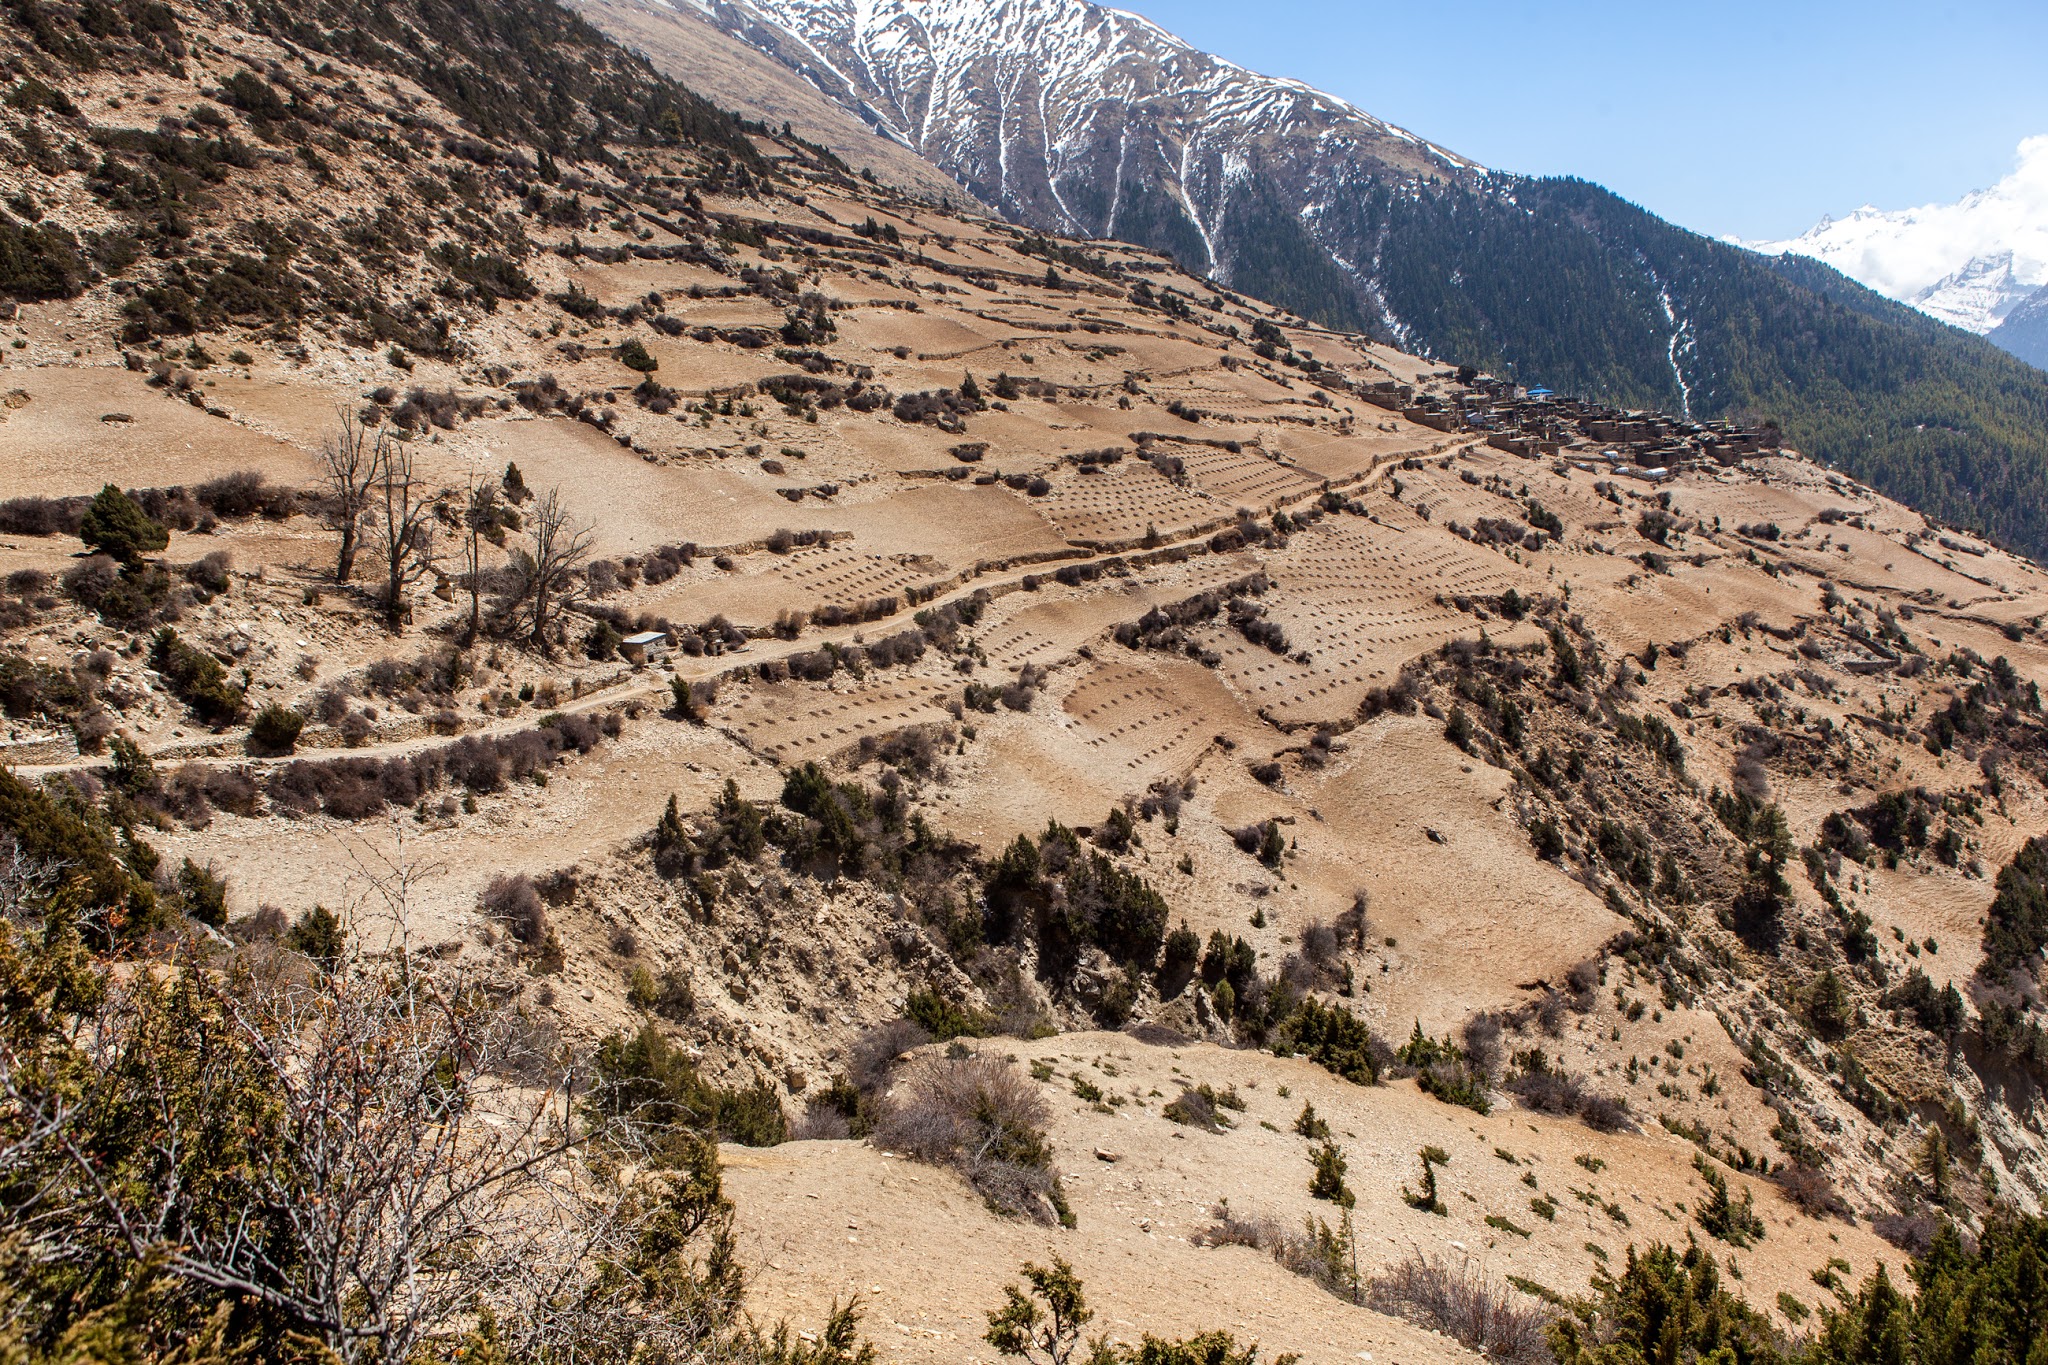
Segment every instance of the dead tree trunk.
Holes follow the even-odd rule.
[[[538,648],[548,649],[547,631],[556,604],[567,594],[572,574],[589,558],[593,537],[591,529],[574,527],[556,489],[551,489],[540,497],[533,511],[530,525],[532,566],[529,587],[531,606],[531,643]]]
[[[361,531],[377,469],[377,444],[355,411],[343,405],[339,410],[339,427],[335,435],[323,444],[320,454],[321,482],[328,499],[327,523],[341,536],[334,578],[338,584],[350,581],[361,541]]]
[[[415,478],[413,450],[408,443],[380,434],[374,448],[375,477],[371,489],[370,521],[383,579],[381,598],[387,627],[397,634],[402,630],[406,614],[406,590],[431,570],[435,552],[432,504],[422,483]]]

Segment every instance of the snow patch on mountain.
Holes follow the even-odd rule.
[[[1827,218],[1795,239],[1744,244],[1767,254],[1795,253],[1818,259],[1888,297],[1979,335],[1994,331],[2013,309],[2048,282],[2048,134],[2020,142],[2015,170],[1992,187],[1974,192],[1955,202],[1887,212],[1868,205],[1841,219]]]
[[[1483,177],[1485,168],[1299,81],[1262,75],[1189,45],[1143,17],[1083,0],[664,0],[669,5],[702,13],[719,26],[777,58],[885,134],[921,153],[1014,218],[1081,235],[1108,235],[1122,220],[1126,184],[1157,188],[1182,206],[1207,247],[1211,269],[1220,265],[1214,234],[1228,206],[1224,196],[1247,174],[1271,175],[1271,159],[1346,162],[1362,154],[1409,177]],[[1265,160],[1252,172],[1248,152]]]

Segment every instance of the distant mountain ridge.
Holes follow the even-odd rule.
[[[1270,78],[1201,52],[1139,16],[1076,0],[673,0],[676,9],[694,10],[793,69],[887,137],[932,159],[975,195],[1017,221],[1082,237],[1115,237],[1166,247],[1189,266],[1255,290],[1231,220],[1262,212],[1258,182],[1265,175],[1324,186],[1333,197],[1361,179],[1419,182],[1468,179],[1485,173],[1478,165],[1300,82]],[[1351,313],[1333,296],[1324,308]]]
[[[1780,421],[1788,441],[1952,522],[1975,526],[2037,556],[2048,557],[2048,376],[1802,256],[1769,257],[1677,228],[1593,184],[1496,172],[1299,82],[1265,77],[1196,49],[1144,19],[1078,0],[638,0],[640,15],[709,22],[783,65],[889,140],[917,151],[1005,216],[1051,232],[1120,238],[1167,253],[1194,271],[1333,327],[1366,330],[1412,352],[1616,405]],[[608,10],[585,8],[601,27]]]
[[[2048,135],[2026,139],[2018,146],[2016,170],[1991,187],[1968,194],[1957,201],[1886,212],[1867,205],[1842,218],[1827,218],[1794,239],[1747,244],[1769,254],[1793,253],[1821,260],[1873,289],[1950,324],[1981,335],[1992,334],[2015,309],[2048,283]]]
[[[2048,285],[2044,285],[2012,309],[1997,328],[1987,336],[1987,340],[2038,368],[2048,371]]]

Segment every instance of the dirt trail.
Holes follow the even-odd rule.
[[[913,626],[918,613],[968,599],[982,590],[996,596],[1022,590],[1025,577],[1046,577],[1056,567],[1079,566],[1132,557],[1132,550],[1096,553],[1022,569],[989,581],[970,571],[965,581],[922,604],[867,622],[815,629],[794,640],[755,638],[743,649],[744,661],[734,663],[734,655],[674,656],[668,662],[675,675],[692,683],[752,669],[762,664],[863,637],[884,635]],[[671,693],[666,682],[645,681],[617,691],[603,685],[546,709],[566,714],[579,714],[651,699],[666,701]],[[162,746],[150,755],[156,760],[232,766],[281,760],[254,759],[246,753],[218,751],[239,742],[233,737]],[[337,749],[308,749],[294,757],[386,758],[436,747],[456,737],[431,733]],[[462,736],[485,737],[502,736],[531,728],[543,711],[523,712],[459,732]],[[74,761],[19,765],[16,770],[25,776],[39,777],[107,767],[108,759],[82,755]],[[1177,549],[1205,546],[1210,533],[1205,531],[1138,552],[1149,558],[1164,558]],[[1342,483],[1353,488],[1370,480],[1398,457],[1390,456],[1377,459],[1371,469]],[[1281,511],[1302,506],[1322,496],[1321,488],[1285,500]]]

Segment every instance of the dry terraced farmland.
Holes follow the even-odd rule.
[[[532,290],[471,311],[445,354],[364,347],[314,325],[288,343],[252,327],[120,343],[104,299],[24,305],[8,324],[0,446],[4,758],[14,775],[110,812],[155,849],[166,904],[220,882],[220,929],[262,943],[321,902],[374,954],[405,936],[581,1048],[642,1026],[678,1043],[710,1082],[763,1095],[788,1146],[726,1149],[742,1242],[769,1310],[811,1322],[857,1291],[887,1360],[969,1359],[985,1308],[1023,1257],[1068,1256],[1087,1273],[1112,1334],[1221,1325],[1316,1361],[1464,1359],[1466,1346],[1330,1294],[1251,1239],[1353,1224],[1311,1190],[1310,1100],[1349,1159],[1359,1267],[1376,1273],[1415,1250],[1477,1266],[1524,1308],[1580,1292],[1633,1245],[1704,1238],[1754,1306],[1795,1329],[1837,1257],[1865,1275],[1936,1205],[1979,1225],[1992,1196],[2037,1209],[2048,1189],[2039,1092],[2017,1084],[2012,980],[1979,971],[2000,870],[2022,858],[2048,810],[2043,572],[1793,456],[1632,479],[1587,448],[1526,460],[1407,423],[1354,390],[1389,379],[1455,397],[1450,370],[1318,330],[1129,250],[1064,257],[1000,222],[897,198],[771,138],[783,188],[705,192],[697,218],[525,220]],[[952,1043],[1022,1081],[1049,1145],[1006,1195],[969,1161],[921,1160],[875,1114]],[[345,414],[411,460],[412,530],[368,543],[351,582],[335,583],[336,503],[319,455]],[[83,500],[111,481],[171,530],[126,573],[79,542]],[[1764,1238],[1715,1241],[1706,1171],[1753,1198]],[[1960,1164],[1938,1197],[1924,1157],[1937,1131]],[[337,212],[351,189],[307,178],[300,191]],[[75,96],[112,119],[113,87]],[[883,214],[901,241],[851,232]]]

